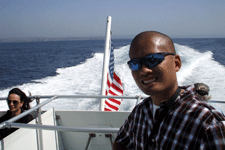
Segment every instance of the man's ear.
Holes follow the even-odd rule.
[[[179,55],[175,55],[174,59],[175,65],[175,69],[177,73],[180,69],[182,65],[182,63]]]

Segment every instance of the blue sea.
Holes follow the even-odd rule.
[[[0,97],[7,97],[9,90],[15,87],[22,89],[27,95],[30,91],[34,95],[70,95],[75,94],[96,95],[100,95],[104,49],[105,45],[105,40],[76,40],[74,41],[54,41],[32,42],[0,43],[0,60],[1,64],[0,69]],[[212,96],[212,100],[224,101],[225,82],[224,78],[225,74],[225,38],[216,38],[198,39],[191,38],[187,39],[173,39],[177,53],[181,56],[182,62],[182,68],[177,74],[179,85],[187,85],[199,82],[206,83],[210,88],[210,95]],[[134,81],[126,62],[129,60],[128,53],[131,39],[112,39],[115,56],[115,70],[122,80],[124,88],[124,95],[127,96],[146,95],[139,90]],[[53,107],[57,110],[99,110],[99,99],[58,99],[43,107],[44,110]],[[136,103],[136,100],[128,100],[124,99],[120,108],[121,111],[131,111]],[[224,111],[225,113],[225,104],[211,103],[214,106]],[[0,110],[7,110],[8,108],[5,101],[0,101]],[[32,106],[34,106],[36,102],[32,102]]]

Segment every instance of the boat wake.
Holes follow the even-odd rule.
[[[15,86],[14,87],[18,87],[22,90],[27,94],[29,90],[33,95],[78,95],[82,94],[89,95],[100,95],[101,85],[101,81],[103,61],[103,53],[94,53],[93,57],[89,58],[84,62],[72,67],[63,68],[59,68],[56,70],[57,76],[51,76],[38,80],[34,80],[34,82],[21,85]],[[181,56],[182,62],[182,66],[181,70],[177,73],[178,81],[179,85],[185,85],[192,84],[198,82],[202,82],[208,84],[211,90],[210,94],[212,95],[212,100],[222,100],[223,95],[221,91],[225,91],[225,80],[224,82],[225,67],[213,59],[213,53],[210,51],[202,53],[196,50],[186,46],[175,44],[176,52]],[[128,50],[129,52],[129,45],[127,45],[114,50],[115,60],[115,70],[118,75],[123,83],[124,89],[124,96],[133,96],[140,95],[147,96],[141,91],[140,91],[132,77],[131,72],[127,65],[127,61],[129,60]],[[53,107],[57,110],[99,110],[99,99],[59,99],[61,100],[56,100],[48,105],[44,106],[43,109],[48,109]],[[137,101],[133,100],[123,100],[121,105],[120,110],[125,111],[131,111]],[[7,97],[8,92],[12,87],[10,87],[0,91],[0,97]],[[5,101],[0,101],[0,110],[7,110],[8,108]],[[214,104],[221,106],[216,106],[223,110],[221,104]],[[32,102],[31,106],[35,106],[35,102]]]

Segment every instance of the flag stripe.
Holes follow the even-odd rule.
[[[113,111],[111,109],[105,108],[104,111]]]
[[[112,86],[112,88],[121,93],[123,93],[123,90],[122,90],[117,86],[114,84],[110,85]]]
[[[115,93],[111,90],[110,89],[108,93],[114,96],[118,95]]]
[[[114,110],[116,110],[117,112],[118,108],[119,107],[114,106],[109,103],[107,102],[109,101],[105,101],[106,105],[113,109]]]
[[[120,101],[115,99],[109,98],[109,100],[119,105],[122,103]]]

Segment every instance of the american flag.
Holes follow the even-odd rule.
[[[120,79],[114,71],[114,52],[113,48],[110,42],[110,51],[109,66],[107,74],[107,80],[106,91],[106,95],[118,96],[122,96],[123,94],[123,88],[122,83]],[[105,100],[105,104],[104,111],[118,111],[119,107],[119,106],[121,103],[122,99],[118,99],[110,98]]]

